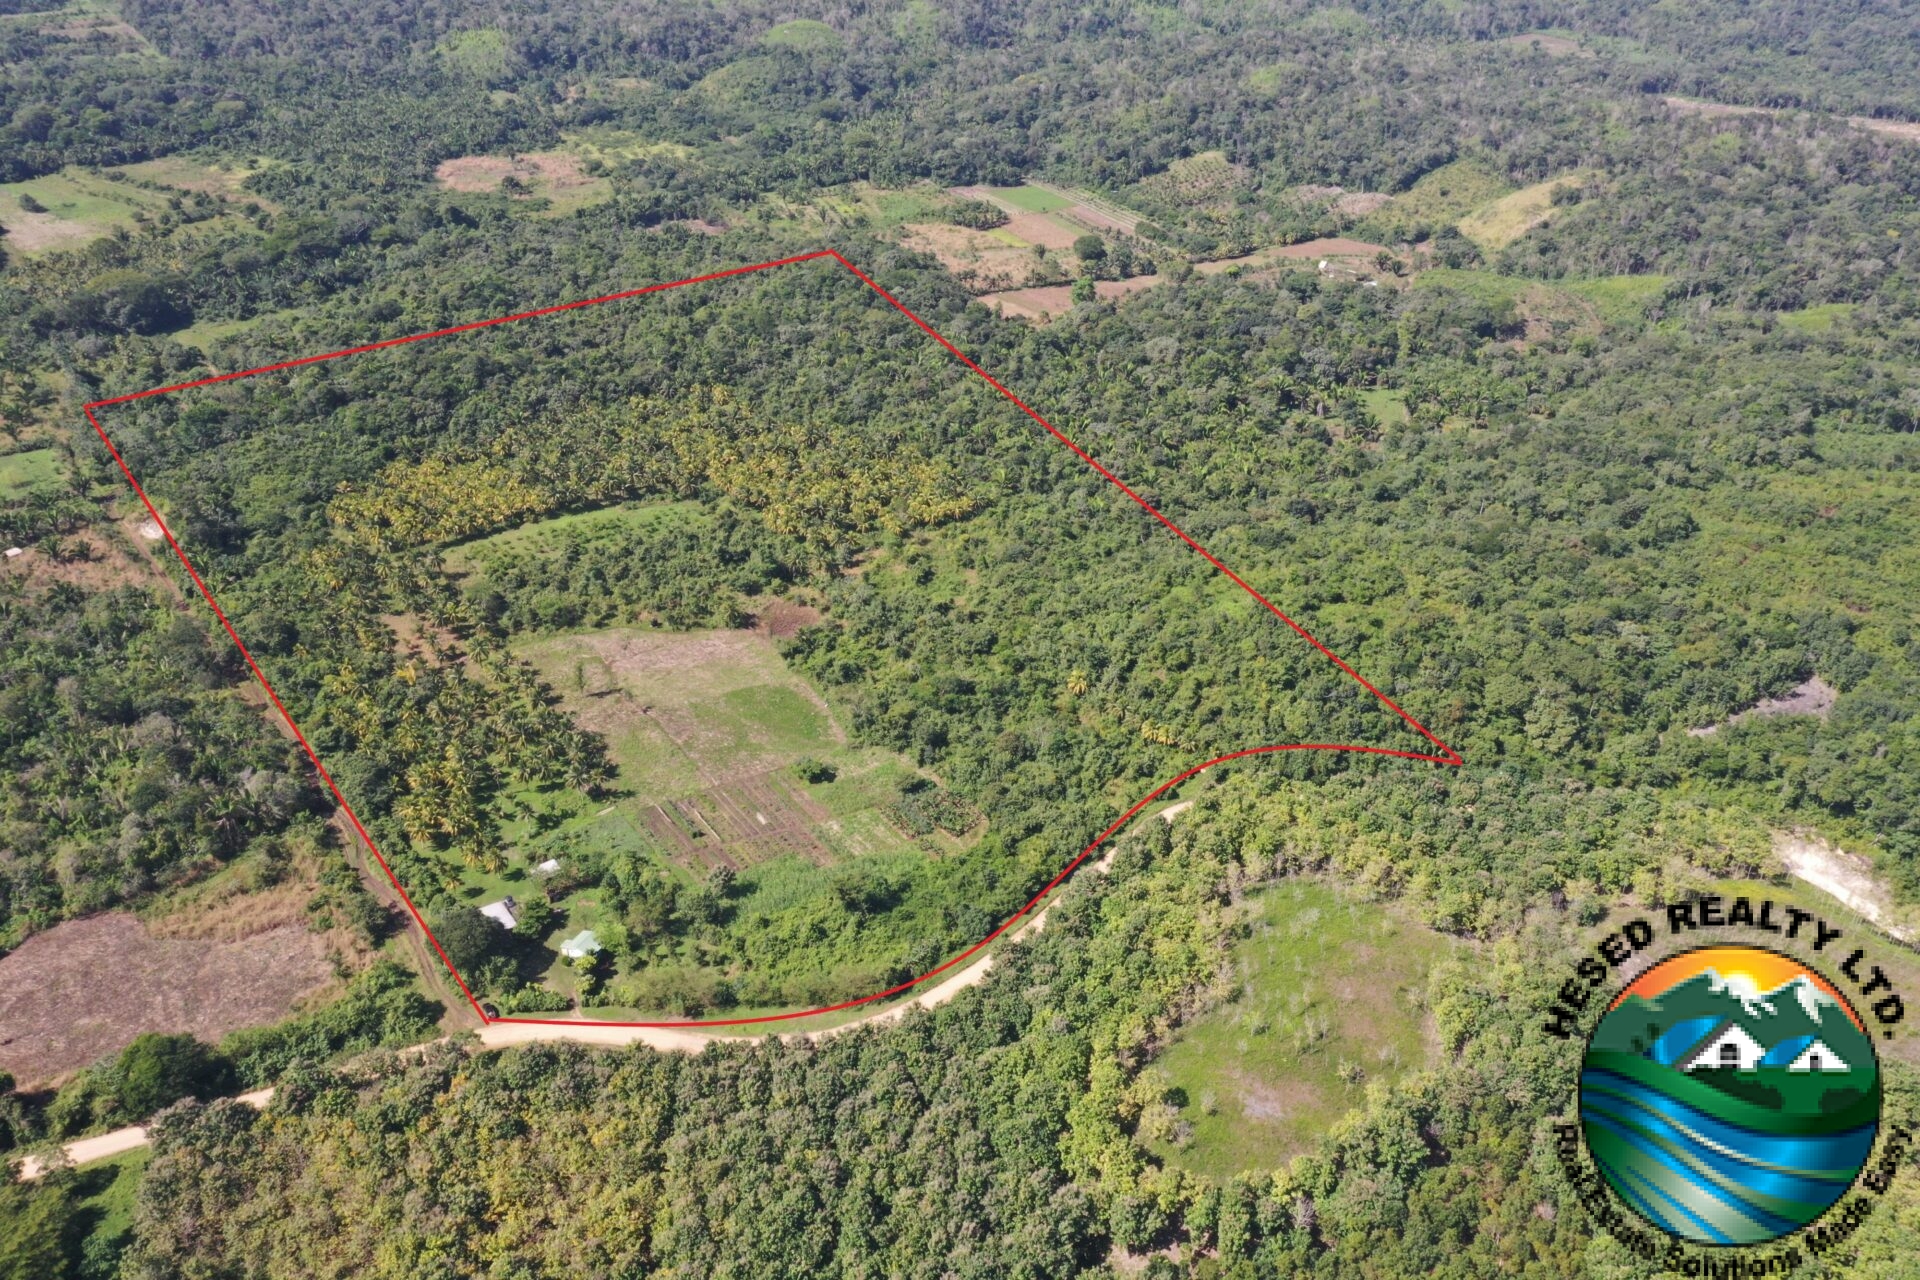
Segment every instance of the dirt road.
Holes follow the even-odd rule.
[[[990,951],[912,999],[823,1030],[803,1032],[726,1033],[688,1028],[619,1026],[593,1022],[489,1023],[476,1033],[482,1046],[490,1050],[543,1042],[571,1042],[604,1047],[623,1047],[641,1043],[657,1051],[698,1053],[715,1040],[734,1042],[778,1037],[787,1041],[827,1038],[858,1027],[882,1025],[903,1019],[911,1009],[932,1009],[951,1001],[962,991],[984,982],[992,970],[996,953]],[[111,1157],[149,1144],[145,1126],[132,1126],[66,1144],[66,1157],[76,1165]],[[1054,903],[1050,902],[1006,938],[1017,942],[1042,929]],[[19,1175],[22,1181],[37,1179],[47,1171],[39,1157],[28,1155],[21,1162]],[[275,1092],[270,1088],[240,1095],[237,1100],[257,1108],[265,1108]],[[1090,867],[1103,876],[1111,869],[1114,853],[1111,849]],[[1162,810],[1160,816],[1168,822],[1191,805],[1191,800]]]

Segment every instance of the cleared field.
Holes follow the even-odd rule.
[[[1510,36],[1491,42],[1497,46],[1525,52],[1538,52],[1550,58],[1581,57],[1590,58],[1596,56],[1594,52],[1584,47],[1578,40],[1549,32],[1537,32]]]
[[[114,912],[68,922],[34,935],[0,961],[0,1066],[28,1086],[45,1084],[121,1049],[142,1032],[190,1033],[210,1042],[238,1028],[276,1022],[335,981],[326,941],[298,924],[283,925],[231,941],[155,937],[141,920],[128,913]]]
[[[27,255],[82,246],[112,232],[117,227],[132,228],[136,211],[152,212],[165,207],[163,197],[126,183],[115,183],[72,168],[18,183],[0,184],[0,226],[6,229],[8,251]],[[22,196],[42,207],[39,211],[22,208]]]
[[[1507,195],[1513,189],[1503,178],[1471,160],[1460,160],[1430,171],[1371,215],[1366,225],[1398,235],[1407,234],[1417,227],[1442,226],[1456,222],[1466,215]]]
[[[1172,1103],[1142,1123],[1160,1130],[1150,1145],[1166,1159],[1207,1177],[1222,1180],[1245,1170],[1278,1168],[1313,1145],[1342,1114],[1362,1102],[1368,1080],[1393,1079],[1427,1064],[1432,1053],[1424,1004],[1429,972],[1458,945],[1378,905],[1355,900],[1330,883],[1299,879],[1265,890],[1253,903],[1252,935],[1234,947],[1231,963],[1241,996],[1190,1023],[1155,1065],[1169,1081]]]
[[[197,157],[185,155],[175,155],[125,166],[118,170],[132,178],[154,182],[188,191],[228,197],[241,201],[255,201],[266,207],[276,207],[271,202],[243,191],[243,183],[263,166],[249,166],[224,157]]]
[[[36,488],[57,484],[63,474],[58,450],[50,448],[41,448],[0,456],[0,500],[13,500],[24,496]]]
[[[471,155],[442,161],[434,175],[444,187],[458,192],[506,194],[517,200],[545,199],[550,203],[542,212],[556,217],[607,199],[612,186],[603,178],[586,174],[581,158],[568,149],[506,156]]]
[[[982,295],[977,299],[1005,315],[1020,319],[1043,321],[1053,316],[1064,314],[1072,309],[1071,286],[1060,285],[1020,289]],[[1122,297],[1151,288],[1162,282],[1159,275],[1148,275],[1121,281],[1096,281],[1095,286],[1096,297],[1105,300]]]
[[[1002,231],[982,231],[957,226],[928,223],[906,223],[902,243],[909,248],[931,254],[968,289],[990,291],[1016,288],[1031,277],[1039,264],[1030,246],[1016,235]]]
[[[1322,259],[1362,258],[1370,260],[1383,250],[1381,245],[1343,237],[1331,237],[1262,249],[1237,258],[1221,259],[1197,264],[1195,269],[1202,274],[1216,274],[1235,268],[1250,270],[1285,262],[1307,262]]]
[[[1805,333],[1823,333],[1832,329],[1837,322],[1850,316],[1855,309],[1855,304],[1846,303],[1819,304],[1794,311],[1778,313],[1775,318],[1778,324],[1793,331]]]
[[[630,503],[615,507],[559,516],[453,546],[443,555],[446,568],[457,573],[467,572],[494,556],[505,554],[540,555],[562,551],[571,538],[614,532],[628,528],[647,528],[697,518],[702,504],[690,502]]]
[[[159,56],[145,38],[124,20],[112,0],[75,0],[67,5],[30,12],[0,14],[0,31],[32,31],[52,41],[80,47],[98,57]]]
[[[1366,388],[1359,393],[1360,401],[1381,424],[1386,425],[1407,422],[1409,415],[1404,392],[1387,388]]]
[[[1018,211],[1043,214],[1068,209],[1075,203],[1073,199],[1049,187],[1024,185],[1015,187],[982,187],[974,189],[983,195]]]
[[[813,614],[797,606],[767,607],[757,630],[672,633],[632,627],[531,640],[517,648],[553,687],[581,726],[605,735],[618,773],[611,803],[595,814],[584,837],[576,820],[553,839],[535,839],[538,823],[512,835],[543,849],[583,837],[649,849],[695,878],[720,865],[742,870],[789,857],[820,864],[844,857],[917,850],[920,846],[884,818],[882,808],[912,771],[888,752],[852,747],[821,696],[781,661],[774,639],[812,621]],[[833,782],[806,785],[789,767],[802,758],[818,759],[835,770]]]
[[[181,344],[205,348],[208,344],[229,339],[268,322],[292,320],[308,313],[302,307],[269,312],[243,319],[224,318],[203,320],[168,335],[172,340]]]
[[[1223,151],[1213,150],[1182,158],[1171,163],[1165,171],[1142,180],[1135,186],[1143,195],[1175,204],[1199,207],[1219,206],[1248,181],[1248,173],[1244,167],[1231,164]]]
[[[1484,250],[1498,250],[1521,238],[1527,231],[1546,222],[1551,214],[1553,193],[1563,188],[1581,186],[1593,176],[1589,171],[1577,171],[1520,189],[1489,203],[1460,219],[1458,226],[1460,232]]]

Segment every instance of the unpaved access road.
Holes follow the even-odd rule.
[[[953,1000],[960,992],[983,982],[992,970],[994,953],[989,951],[916,997],[827,1029],[803,1032],[726,1033],[692,1028],[623,1026],[582,1020],[535,1023],[491,1022],[476,1032],[481,1046],[489,1050],[543,1042],[571,1042],[604,1047],[623,1047],[641,1043],[657,1051],[697,1053],[714,1041],[737,1042],[777,1037],[791,1042],[833,1036],[858,1027],[881,1025],[900,1020],[912,1009],[932,1009]],[[65,1144],[66,1159],[77,1165],[112,1157],[149,1144],[145,1126],[131,1126]],[[1011,942],[1022,939],[1041,929],[1052,906],[1050,902],[1007,937]],[[19,1175],[22,1181],[40,1178],[48,1171],[40,1157],[29,1155],[21,1159]],[[237,1096],[237,1100],[261,1110],[270,1103],[275,1090],[268,1088]],[[1091,865],[1103,875],[1111,868],[1112,850]],[[1161,816],[1170,821],[1187,803],[1164,810]]]

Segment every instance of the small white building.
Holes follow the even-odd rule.
[[[484,905],[479,908],[481,913],[510,931],[517,926],[517,905],[513,897],[509,896],[498,901]]]
[[[1683,1070],[1720,1069],[1731,1068],[1743,1071],[1755,1070],[1767,1051],[1738,1022],[1728,1021],[1722,1028],[1707,1037],[1702,1043],[1681,1065]]]
[[[1821,1040],[1816,1037],[1786,1068],[1791,1072],[1849,1073],[1851,1069],[1850,1065]]]
[[[534,869],[539,874],[549,876],[558,872],[561,865],[557,858],[550,858],[537,864]]]
[[[603,948],[592,930],[583,930],[577,934],[563,941],[560,945],[561,954],[568,959],[579,959],[596,954]]]

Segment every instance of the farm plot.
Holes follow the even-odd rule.
[[[958,226],[929,223],[906,223],[902,243],[908,248],[932,254],[963,286],[973,290],[998,291],[1018,288],[1032,278],[1039,263],[1029,243],[1007,228],[983,231]]]
[[[530,641],[518,649],[562,696],[563,704],[582,727],[605,735],[617,770],[610,810],[668,862],[697,880],[719,865],[743,871],[790,855],[823,866],[844,852],[887,853],[916,849],[913,839],[879,819],[891,787],[849,785],[853,779],[910,779],[913,771],[889,752],[852,747],[821,696],[781,661],[775,640],[817,619],[810,609],[790,602],[766,604],[754,630],[673,633],[635,627],[569,634]],[[804,757],[827,765],[836,781],[815,786],[800,781],[791,768]]]
[[[228,940],[159,937],[132,913],[114,912],[67,922],[32,936],[0,961],[0,1067],[28,1086],[45,1084],[123,1048],[142,1032],[189,1033],[211,1042],[236,1029],[279,1021],[303,1000],[325,991],[336,979],[326,940],[294,922]]]
[[[79,247],[111,233],[115,228],[133,228],[135,212],[157,212],[165,205],[164,197],[126,183],[116,183],[71,167],[62,172],[0,186],[0,227],[6,228],[8,252],[25,255]]]
[[[435,171],[435,178],[449,190],[470,193],[500,193],[519,200],[546,199],[549,203],[543,212],[557,216],[601,201],[610,194],[611,186],[604,178],[587,174],[579,156],[569,151],[559,150],[506,156],[472,155],[442,161]]]

